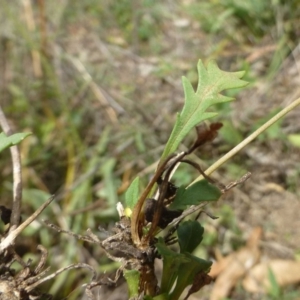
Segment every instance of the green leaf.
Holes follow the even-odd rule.
[[[40,189],[36,189],[32,188],[33,189],[25,189],[27,188],[23,189],[23,198],[25,203],[29,205],[35,210],[36,210],[45,202],[51,197],[51,194]]]
[[[125,201],[126,207],[128,207],[131,209],[133,209],[139,197],[139,190],[140,178],[138,177],[136,177],[132,182],[127,190],[125,194]]]
[[[116,186],[115,179],[113,173],[114,168],[116,163],[116,159],[112,158],[108,158],[102,165],[100,169],[100,174],[102,175],[104,183],[103,189],[99,190],[99,195],[101,195],[101,197],[106,198],[109,208],[106,210],[101,211],[101,215],[113,215],[115,212],[115,208],[118,201],[118,196],[116,190]]]
[[[180,247],[180,252],[182,253],[186,252],[191,253],[201,242],[203,238],[204,229],[200,224],[198,221],[193,221],[189,220],[179,225],[178,229],[177,230],[178,240]]]
[[[0,152],[5,149],[14,145],[16,145],[20,143],[23,139],[32,134],[30,133],[18,133],[8,136],[6,136],[3,132],[1,133],[0,134]]]
[[[178,272],[181,271],[179,267],[183,264],[189,262],[189,258],[188,260],[183,254],[177,253],[168,248],[164,243],[162,238],[158,238],[160,239],[156,245],[158,251],[162,257],[163,261],[163,270],[161,282],[161,287],[160,292],[163,293],[169,293],[175,282],[178,275]]]
[[[177,191],[175,198],[169,208],[172,209],[184,209],[190,205],[197,205],[204,201],[214,201],[218,200],[221,195],[221,190],[204,179],[196,182],[188,188],[180,187]]]
[[[152,300],[169,300],[168,295],[166,293],[162,293],[164,294],[161,294],[157,296],[156,296],[153,298],[149,298],[150,300],[154,299]],[[144,300],[149,300],[145,298],[144,298]]]
[[[189,263],[182,264],[180,267],[180,272],[178,272],[178,276],[175,287],[171,294],[170,293],[169,299],[179,299],[184,290],[188,285],[192,284],[196,275],[200,272],[208,272],[212,264],[212,262],[201,259],[188,253],[184,253],[185,257],[190,260]]]
[[[111,129],[109,126],[105,126],[104,130],[101,132],[101,136],[98,141],[96,145],[95,146],[97,152],[97,156],[103,156],[106,150],[107,152],[107,147],[110,141],[111,133]]]
[[[201,259],[186,252],[184,253],[177,253],[169,249],[164,243],[163,239],[159,237],[159,241],[156,245],[158,251],[161,255],[163,260],[163,271],[161,283],[161,288],[160,292],[164,295],[165,294],[169,294],[167,299],[178,300],[185,288],[189,285],[193,283],[194,278],[197,273],[202,272],[206,272],[210,269],[212,262]],[[175,286],[173,290],[174,283]]]
[[[281,292],[280,287],[276,279],[276,277],[274,273],[271,268],[268,268],[268,276],[270,284],[269,294],[275,299],[279,299]]]
[[[143,300],[169,300],[168,295],[164,293],[165,294],[160,294],[154,297],[152,297],[148,295],[144,296]]]
[[[160,161],[162,162],[168,155],[175,152],[179,144],[190,131],[194,127],[202,121],[217,115],[215,112],[207,112],[207,109],[214,104],[226,102],[234,100],[234,98],[229,97],[219,94],[225,90],[235,88],[240,88],[248,84],[247,82],[239,79],[244,75],[244,71],[238,72],[227,72],[220,70],[214,61],[209,62],[206,69],[200,59],[197,66],[199,79],[196,93],[187,78],[183,77],[182,81],[185,95],[185,103],[182,112],[177,115],[177,119]]]
[[[140,273],[136,270],[124,270],[124,276],[126,280],[128,288],[129,298],[135,297],[139,295],[139,283]]]

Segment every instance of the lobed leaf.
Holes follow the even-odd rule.
[[[244,75],[244,71],[236,72],[227,72],[220,70],[214,61],[209,62],[206,69],[200,59],[197,66],[199,79],[196,93],[187,78],[183,77],[182,81],[185,95],[185,103],[182,112],[178,114],[175,125],[163,153],[160,161],[162,162],[168,155],[176,151],[180,143],[193,127],[194,127],[202,121],[217,115],[217,113],[207,111],[209,107],[215,104],[234,100],[234,98],[229,97],[219,94],[225,90],[235,88],[240,88],[248,84],[247,82],[239,79]]]

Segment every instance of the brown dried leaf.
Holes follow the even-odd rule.
[[[260,256],[260,252],[258,246],[259,241],[261,234],[261,228],[254,229],[249,238],[245,247],[236,252],[231,254],[222,261],[221,260],[219,267],[214,267],[222,271],[218,277],[214,285],[210,298],[210,300],[219,300],[227,296],[238,280],[242,278],[246,273],[250,269],[256,264]],[[213,266],[212,268],[214,275],[217,273]],[[211,273],[208,274],[212,277]]]
[[[243,281],[243,286],[247,291],[255,293],[260,293],[267,292],[271,287],[269,276],[269,270],[271,269],[276,279],[277,284],[281,287],[300,282],[300,261],[288,260],[278,260],[273,260],[264,262],[257,265],[251,269],[247,276]]]
[[[217,136],[218,135],[218,131],[223,125],[222,123],[218,122],[216,123],[212,123],[209,128],[207,128],[202,125],[197,126],[196,128],[197,134],[197,138],[193,145],[191,149],[193,149],[191,152],[195,149],[199,147],[208,142],[210,142],[214,140]]]

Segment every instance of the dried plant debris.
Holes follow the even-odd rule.
[[[60,269],[50,275],[46,275],[50,268],[45,268],[48,252],[43,246],[39,245],[38,249],[41,253],[41,259],[35,268],[31,266],[32,261],[30,259],[26,264],[12,249],[9,249],[3,253],[0,258],[1,263],[0,268],[0,300],[48,300],[52,299],[52,295],[45,293],[39,291],[38,286],[43,283],[54,278],[63,272],[73,269],[84,268],[88,269],[92,274],[92,278],[89,284],[86,284],[86,295],[91,299],[93,299],[91,289],[100,284],[105,284],[105,281],[96,281],[96,273],[90,265],[82,263],[74,264],[68,266]],[[17,272],[11,267],[14,262],[18,262],[21,266],[21,270]]]
[[[22,231],[25,228],[50,204],[54,197],[51,197],[35,212],[20,225],[15,229],[11,230],[11,221],[12,211],[4,206],[0,206],[1,216],[1,221],[8,226],[4,233],[1,234],[0,251],[0,299],[26,300],[31,299],[52,299],[51,295],[39,292],[36,287],[44,280],[42,279],[48,270],[45,266],[47,258],[48,252],[43,246],[39,245],[38,249],[41,253],[41,259],[35,268],[31,266],[32,261],[24,262],[14,250],[15,242],[16,238]],[[11,265],[16,262],[22,267],[17,272]]]
[[[38,246],[38,249],[41,253],[41,258],[39,263],[35,268],[31,267],[32,261],[29,260],[26,264],[12,249],[9,249],[0,255],[0,300],[18,300],[41,299],[45,300],[48,299],[52,299],[51,295],[39,292],[35,287],[48,270],[49,269],[44,269],[47,257],[47,251],[43,246]],[[22,267],[20,271],[16,272],[11,266],[14,262],[18,262]]]
[[[0,300],[45,300],[52,299],[52,295],[38,291],[38,286],[44,282],[52,279],[63,272],[71,269],[82,268],[88,269],[92,274],[92,278],[89,284],[86,285],[86,293],[91,299],[91,288],[99,283],[95,281],[96,273],[91,266],[81,263],[72,265],[62,268],[52,274],[45,276],[50,269],[45,267],[48,255],[47,249],[40,245],[36,248],[41,252],[41,259],[35,267],[31,266],[32,262],[30,259],[26,263],[15,251],[15,239],[22,231],[27,226],[53,201],[54,196],[52,196],[36,211],[14,230],[10,231],[10,224],[11,210],[1,205],[1,220],[5,225],[9,224],[7,230],[1,235],[0,250]],[[12,267],[13,263],[18,263],[20,267],[20,271],[17,271]]]

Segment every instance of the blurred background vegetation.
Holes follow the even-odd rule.
[[[214,143],[203,148],[195,157],[205,168],[239,142],[282,107],[299,95],[299,71],[293,69],[297,64],[297,52],[300,35],[300,2],[296,0],[234,0],[184,1],[124,0],[120,1],[86,0],[61,1],[0,0],[0,76],[1,104],[15,132],[33,132],[32,136],[21,143],[24,187],[22,215],[24,220],[52,194],[56,195],[56,201],[44,212],[43,217],[65,229],[83,234],[88,227],[96,231],[98,226],[109,228],[117,220],[116,203],[123,200],[125,190],[136,175],[140,174],[145,184],[150,177],[171,131],[176,115],[183,103],[181,76],[186,75],[193,84],[197,83],[196,63],[200,57],[203,61],[214,58],[223,70],[231,71],[246,70],[245,80],[250,82],[248,88],[237,96],[237,90],[230,93],[238,98],[236,103],[218,106],[219,120],[225,124],[220,136]],[[229,253],[244,243],[244,233],[254,226],[261,226],[266,230],[265,241],[269,236],[296,255],[300,249],[292,234],[296,224],[287,232],[279,231],[286,229],[284,223],[274,224],[271,212],[275,210],[287,216],[282,207],[273,207],[274,196],[284,200],[286,193],[293,198],[299,196],[299,116],[299,110],[273,127],[252,145],[237,156],[214,176],[223,183],[236,179],[249,170],[254,174],[251,182],[226,197],[219,203],[208,208],[213,213],[220,217],[219,221],[202,220],[207,224],[205,248],[199,250],[203,256],[209,257],[215,247],[221,247],[224,254]],[[39,258],[35,247],[41,243],[49,249],[49,262],[52,271],[74,262],[88,262],[100,272],[112,272],[117,266],[106,259],[102,250],[49,230],[41,222],[35,221],[24,233],[18,244],[20,255]],[[89,275],[84,271],[76,270],[59,276],[47,286],[56,299],[79,299],[82,289],[79,284],[87,281]],[[1,204],[10,206],[12,194],[12,172],[9,151],[5,151],[0,158]],[[188,184],[197,174],[189,168],[181,167],[175,178],[176,185]],[[232,294],[232,299],[253,299],[239,288]],[[184,143],[188,146],[193,133]],[[275,299],[271,294],[264,299]],[[288,209],[296,210],[288,203]]]

